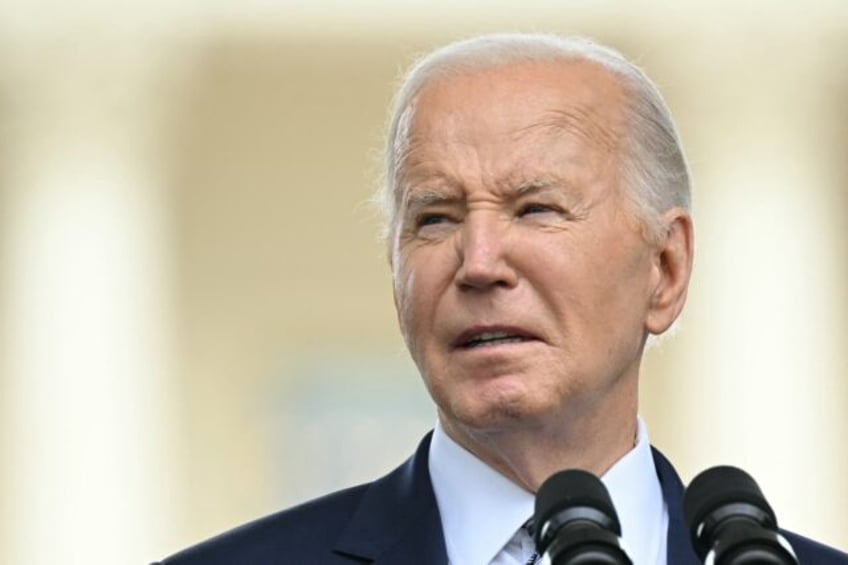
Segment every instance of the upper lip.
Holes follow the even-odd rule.
[[[501,325],[475,325],[461,332],[452,342],[452,346],[456,348],[464,346],[474,339],[486,333],[500,333],[509,336],[521,337],[530,340],[536,340],[541,339],[537,335],[523,328],[517,326]]]

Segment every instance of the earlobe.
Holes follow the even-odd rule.
[[[657,281],[654,287],[645,324],[647,332],[657,335],[667,330],[679,315],[685,303],[693,262],[693,230],[692,219],[686,210],[675,208],[664,214],[663,220],[666,230],[658,245],[655,269],[657,269]]]

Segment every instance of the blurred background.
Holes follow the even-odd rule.
[[[481,32],[531,30],[589,35],[622,51],[655,78],[674,112],[694,171],[697,254],[689,304],[677,336],[657,346],[645,360],[641,409],[655,443],[675,462],[685,481],[707,466],[732,462],[755,475],[785,526],[848,550],[848,146],[848,2],[832,2],[464,1],[168,2],[4,2],[0,13],[0,563],[147,563],[237,524],[333,489],[378,477],[402,461],[435,420],[434,411],[398,336],[377,214],[367,201],[379,178],[379,156],[388,105],[399,73],[416,55],[445,42]]]

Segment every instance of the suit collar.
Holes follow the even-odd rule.
[[[416,453],[399,468],[370,485],[347,526],[343,531],[334,548],[336,552],[379,564],[402,563],[413,565],[443,565],[447,563],[446,552],[440,517],[429,476],[428,457],[431,434],[427,434],[419,445]],[[684,486],[668,460],[657,450],[652,448],[654,462],[668,509],[669,523],[667,550],[667,562],[677,565],[701,565],[690,544],[688,531],[684,521],[682,505]]]
[[[667,562],[677,565],[700,565],[701,563],[691,546],[689,532],[684,520],[683,503],[684,485],[669,461],[656,449],[652,448],[653,458],[663,493],[663,497],[668,507],[669,523],[667,547]]]
[[[414,455],[396,470],[371,484],[364,494],[360,503],[334,547],[335,552],[370,561],[375,564],[402,563],[412,565],[443,565],[447,563],[446,552],[439,513],[429,476],[428,457],[431,433],[425,436]]]

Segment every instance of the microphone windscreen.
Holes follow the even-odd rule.
[[[775,514],[762,493],[759,487],[752,477],[743,470],[730,466],[718,466],[706,470],[693,479],[686,491],[684,498],[684,516],[690,531],[694,531],[710,513],[728,504],[746,503],[758,508],[770,522],[765,525],[773,529],[777,527]]]
[[[591,473],[581,470],[572,469],[556,473],[546,480],[542,485],[536,495],[534,522],[537,528],[537,536],[541,527],[558,513],[568,508],[583,507],[593,508],[608,518],[610,529],[617,536],[621,534],[621,530],[617,515],[607,489],[599,479]]]

